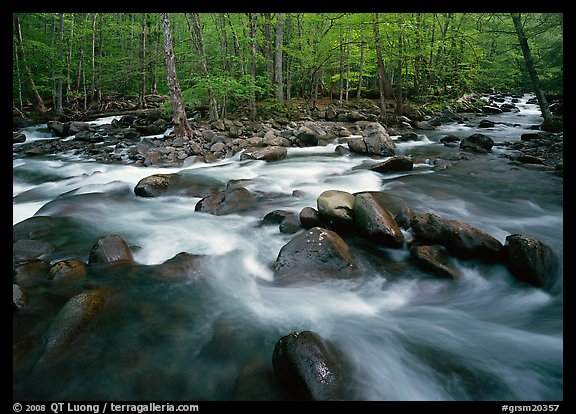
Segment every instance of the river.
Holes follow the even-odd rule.
[[[35,215],[65,217],[78,225],[59,229],[62,243],[53,261],[74,257],[87,263],[90,250],[97,239],[106,234],[120,234],[132,248],[137,264],[157,265],[182,252],[208,256],[201,282],[181,278],[153,281],[140,276],[148,268],[142,265],[127,276],[103,273],[102,280],[118,280],[122,305],[103,317],[65,357],[49,367],[33,367],[13,379],[13,396],[19,399],[56,400],[190,400],[280,399],[271,385],[271,353],[278,338],[294,331],[311,330],[336,344],[352,363],[353,399],[406,401],[497,400],[563,400],[563,279],[547,291],[517,282],[503,265],[453,259],[463,276],[457,281],[433,278],[408,263],[409,249],[377,248],[380,258],[360,279],[335,281],[308,286],[274,287],[272,266],[282,246],[294,236],[281,233],[277,226],[259,226],[260,220],[274,208],[298,212],[305,207],[316,207],[316,199],[324,190],[365,191],[389,191],[409,204],[415,211],[460,220],[489,233],[503,243],[507,235],[517,233],[534,237],[549,245],[563,262],[563,178],[552,173],[511,164],[503,155],[510,151],[499,143],[518,140],[529,127],[542,122],[538,106],[527,103],[527,94],[516,104],[521,111],[471,118],[469,123],[445,124],[433,131],[419,131],[422,141],[397,142],[397,154],[417,156],[413,171],[381,174],[367,168],[378,160],[357,156],[340,156],[335,152],[336,142],[324,146],[288,149],[287,158],[273,162],[233,159],[181,168],[105,164],[64,154],[56,156],[13,157],[13,225]],[[176,196],[145,198],[134,196],[133,187],[146,175],[175,172],[224,187],[229,180],[248,179],[247,188],[263,197],[246,213],[217,216],[194,211],[199,198]],[[439,144],[440,138],[451,133],[464,137],[476,132],[487,134],[496,142],[490,154],[469,154],[466,160],[458,159],[459,149]],[[50,138],[40,125],[23,129],[29,140]],[[492,129],[476,129],[479,118],[500,122]],[[110,123],[109,117],[94,122]]]

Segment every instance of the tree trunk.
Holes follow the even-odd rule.
[[[92,31],[92,38],[91,61],[91,73],[90,96],[90,106],[95,102],[95,89],[96,91],[95,82],[95,54],[96,32],[96,27],[97,13],[93,14]]]
[[[48,112],[48,108],[44,104],[42,99],[39,94],[36,86],[34,82],[30,68],[28,63],[26,57],[23,45],[23,41],[22,37],[20,21],[19,17],[15,17],[15,21],[17,40],[20,52],[20,56],[29,82],[32,94],[32,100],[33,108],[42,116]]]
[[[176,72],[175,63],[175,59],[172,44],[170,22],[170,18],[168,13],[160,13],[164,40],[164,50],[167,73],[167,82],[172,105],[173,115],[174,135],[178,138],[192,138],[193,135],[192,130],[187,120],[185,109],[182,101],[180,87]]]
[[[209,113],[210,121],[218,120],[218,112],[216,99],[215,99],[212,87],[210,85],[210,76],[204,46],[203,36],[200,21],[199,13],[192,13],[192,19],[193,29],[196,39],[196,46],[199,53],[202,72],[207,81],[207,87],[209,106]]]
[[[364,43],[360,44],[361,51],[360,62],[359,71],[359,75],[357,91],[356,97],[359,99],[361,98],[361,94],[363,81],[363,75],[364,55]]]
[[[378,80],[380,100],[380,116],[384,116],[386,114],[385,89],[384,78],[385,80],[385,70],[383,61],[382,52],[381,42],[378,24],[378,13],[375,13],[374,16],[373,28],[375,41],[375,45],[377,58],[378,76]]]
[[[511,15],[526,64],[535,92],[538,101],[541,109],[542,115],[545,124],[551,123],[553,117],[548,105],[544,90],[542,89],[531,52],[528,43],[521,21],[521,13],[511,13]]]
[[[256,87],[255,83],[256,77],[256,70],[257,48],[257,27],[256,16],[252,13],[248,13],[249,24],[250,34],[251,52],[250,69],[251,87],[250,96],[250,118],[252,121],[256,120],[256,116],[257,112],[256,107]]]
[[[400,18],[398,21],[399,31],[400,33],[398,37],[398,76],[396,82],[396,112],[395,110],[396,115],[402,115],[403,104],[402,93],[402,71],[403,65],[402,56],[403,52],[402,35],[402,21]]]
[[[60,13],[59,40],[57,51],[58,59],[58,75],[57,79],[56,102],[56,108],[55,108],[57,116],[63,116],[63,53],[64,31],[64,13]]]
[[[271,83],[274,83],[274,65],[272,41],[271,18],[271,13],[261,13],[264,19],[264,23],[262,26],[264,37],[264,53],[266,64],[266,70],[268,74]]]
[[[147,13],[143,13],[142,19],[141,30],[140,58],[140,69],[141,73],[140,79],[139,102],[139,108],[146,108],[147,106],[145,98],[146,90],[146,27]]]
[[[340,42],[339,49],[340,53],[339,66],[339,104],[342,104],[344,91],[344,52],[343,41],[344,43],[342,31],[340,29]]]
[[[284,104],[283,77],[282,67],[283,65],[283,34],[284,28],[283,13],[277,13],[276,33],[275,44],[275,68],[274,75],[275,73],[276,96],[277,99],[280,104]]]

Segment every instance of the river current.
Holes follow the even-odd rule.
[[[563,263],[563,178],[550,172],[514,165],[503,155],[511,151],[498,143],[517,140],[531,126],[542,122],[538,106],[527,103],[527,94],[516,104],[521,111],[470,118],[470,122],[443,125],[432,131],[418,130],[421,141],[397,142],[396,153],[416,157],[413,171],[382,174],[368,168],[379,160],[358,156],[339,156],[335,151],[336,141],[325,146],[288,149],[287,158],[273,162],[240,160],[240,154],[219,162],[181,167],[138,167],[127,164],[103,164],[69,155],[22,157],[13,154],[13,225],[33,216],[66,217],[79,225],[60,229],[64,243],[54,261],[73,257],[87,263],[90,249],[100,236],[118,233],[132,248],[137,264],[158,265],[182,252],[208,256],[201,282],[178,278],[156,282],[139,282],[138,268],[118,286],[125,293],[116,313],[104,315],[67,356],[51,367],[33,367],[13,380],[13,398],[47,400],[188,400],[280,399],[270,391],[272,351],[277,340],[293,331],[311,330],[336,344],[351,362],[354,400],[528,400],[540,401],[563,400],[563,278],[547,291],[517,282],[503,265],[453,259],[463,276],[457,281],[434,278],[408,263],[409,249],[378,248],[379,259],[362,278],[291,287],[274,287],[272,266],[282,246],[294,236],[281,233],[277,226],[259,226],[261,219],[275,208],[298,212],[305,207],[316,207],[316,199],[324,190],[363,191],[389,191],[420,213],[428,212],[469,223],[504,242],[507,235],[517,233],[532,236],[549,245]],[[247,179],[247,189],[265,196],[246,213],[217,216],[194,211],[199,198],[176,196],[146,198],[135,196],[133,189],[141,179],[156,173],[177,173],[224,187],[229,180]],[[463,138],[476,132],[487,134],[496,142],[490,154],[470,154],[465,161],[459,158],[460,149],[441,145],[440,138],[451,133]],[[39,125],[22,130],[29,140],[52,138]],[[494,128],[477,129],[479,118],[498,122]],[[123,278],[118,274],[103,274],[102,278]],[[110,123],[111,116],[93,123]]]

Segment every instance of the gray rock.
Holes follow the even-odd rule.
[[[403,234],[398,226],[391,213],[379,204],[370,193],[363,193],[355,196],[355,200],[353,208],[355,224],[360,228],[361,232],[369,238],[377,241],[385,246],[397,248],[402,247],[404,240]]]

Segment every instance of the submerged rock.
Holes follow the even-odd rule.
[[[204,198],[197,203],[194,211],[207,213],[215,215],[223,215],[236,213],[247,210],[253,207],[257,200],[253,193],[243,187],[233,187]]]
[[[313,331],[304,331],[302,332],[294,332],[279,339],[274,348],[272,362],[275,376],[286,394],[293,400],[319,401],[346,400],[347,377],[339,353],[333,346]]]

